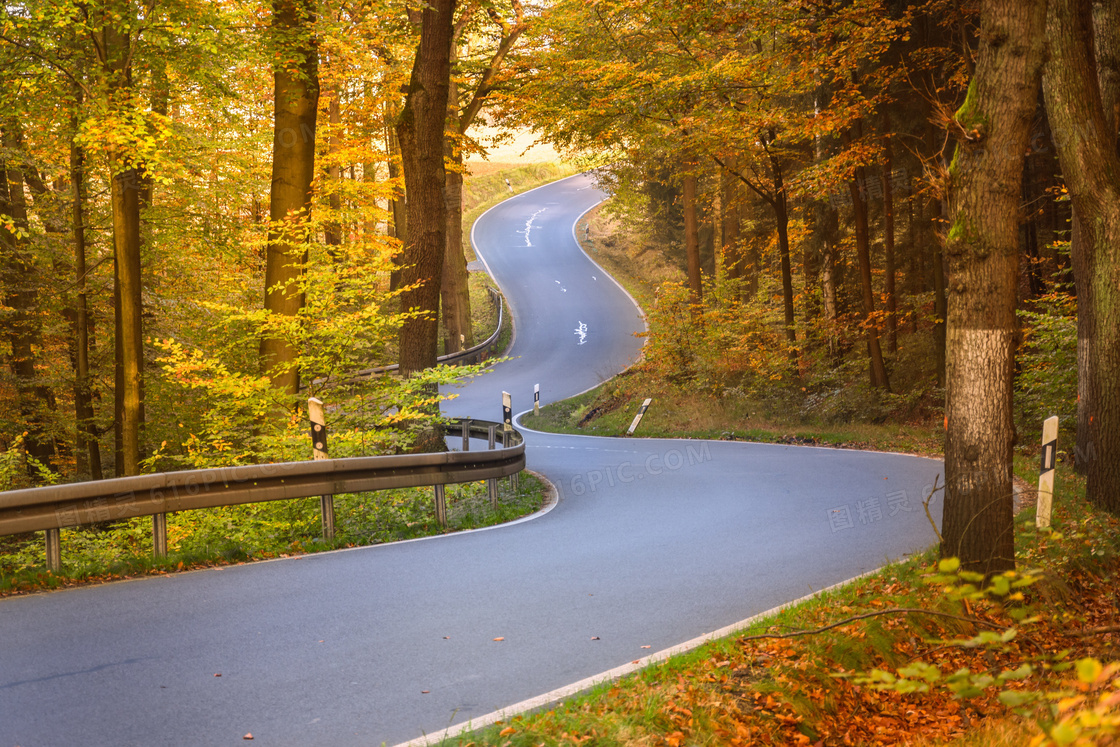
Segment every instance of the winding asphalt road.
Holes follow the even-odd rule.
[[[260,745],[372,745],[411,740],[635,660],[871,569],[933,542],[919,496],[940,472],[939,462],[899,455],[744,443],[592,438],[527,432],[529,466],[554,481],[561,496],[554,510],[531,521],[470,533],[0,600],[0,745],[234,745],[250,732]],[[625,294],[579,251],[571,232],[576,218],[601,198],[588,177],[574,177],[512,199],[482,217],[475,230],[475,245],[506,292],[518,322],[512,360],[474,382],[446,406],[448,413],[498,419],[501,389],[512,392],[519,409],[530,407],[532,384],[540,383],[544,402],[574,394],[615,373],[639,354],[642,319]]]

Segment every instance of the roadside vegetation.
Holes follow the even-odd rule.
[[[425,537],[505,523],[537,511],[545,504],[550,488],[531,473],[521,473],[516,490],[508,479],[499,480],[498,507],[492,508],[486,482],[451,485],[446,487],[447,527],[441,527],[436,519],[432,488],[401,489],[335,496],[335,538],[329,542],[322,539],[318,498],[311,498],[186,511],[168,515],[168,558],[153,559],[150,517],[139,517],[103,526],[62,531],[63,570],[57,574],[47,570],[42,535],[0,537],[0,595],[63,587],[276,558]]]
[[[934,549],[756,622],[737,634],[712,642],[540,712],[517,716],[479,731],[448,739],[445,744],[510,746],[565,745],[973,745],[1109,745],[1120,724],[1113,708],[1120,695],[1117,667],[1101,664],[1117,657],[1116,583],[1120,574],[1120,523],[1085,503],[1081,478],[1063,479],[1052,531],[1035,531],[1033,509],[1023,510],[1015,520],[1022,567],[981,591],[976,576],[960,570],[956,563],[938,563]]]
[[[57,574],[47,570],[42,533],[0,537],[0,595],[309,553],[421,537],[504,523],[540,510],[549,488],[525,472],[516,491],[503,479],[498,508],[491,508],[485,482],[447,486],[448,528],[441,528],[436,521],[432,488],[404,489],[335,497],[336,539],[324,542],[320,533],[318,500],[314,498],[179,512],[168,517],[169,557],[159,561],[152,557],[151,518],[141,517],[103,526],[68,529],[62,532],[63,569]],[[295,422],[268,444],[247,444],[226,434],[252,430],[252,423],[244,420],[253,410],[213,408],[213,416],[188,429],[187,401],[180,404],[181,449],[164,443],[148,461],[151,469],[197,468],[242,463],[272,455],[296,459],[311,457],[302,424]],[[467,178],[465,185],[466,220],[472,221],[488,207],[508,197],[511,188],[518,193],[570,174],[571,168],[550,163],[482,165],[472,167],[480,176]],[[28,454],[18,443],[0,456],[0,490],[28,484],[28,467],[47,483],[59,477]],[[497,323],[497,311],[489,296],[494,283],[483,272],[470,273],[472,321],[479,341],[491,335]],[[342,457],[381,453],[407,447],[407,441],[387,442],[355,426],[348,434],[339,429],[332,438],[332,448]],[[508,313],[493,356],[499,356],[509,341],[512,328]],[[242,398],[251,393],[234,387],[232,396]]]

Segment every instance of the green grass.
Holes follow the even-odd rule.
[[[752,723],[752,737],[743,744],[793,744],[773,715],[779,711],[798,720],[797,730],[815,744],[819,730],[842,721],[860,691],[835,674],[894,668],[913,662],[915,641],[930,655],[946,648],[945,639],[973,636],[975,629],[963,622],[916,615],[870,618],[834,630],[793,639],[781,659],[770,659],[766,647],[744,641],[745,636],[808,630],[872,610],[894,607],[931,609],[971,616],[981,611],[943,593],[927,579],[936,562],[936,551],[931,549],[855,581],[790,606],[735,633],[644,668],[617,681],[605,682],[552,706],[450,738],[444,744],[507,746],[563,745],[728,744],[728,710],[741,709],[732,717]],[[1035,530],[1030,508],[1016,517],[1018,555],[1022,569],[1042,568],[1042,575],[1025,604],[1060,626],[1085,627],[1067,616],[1079,612],[1087,597],[1070,600],[1067,579],[1078,572],[1083,595],[1086,577],[1096,579],[1097,593],[1112,594],[1117,555],[1120,551],[1116,520],[1094,511],[1083,500],[1084,481],[1067,473],[1055,510],[1055,532]],[[978,726],[993,744],[1023,744],[1038,731],[1035,725],[988,700],[976,706],[949,698],[963,709],[984,716]],[[975,672],[1004,665],[981,651],[969,663]],[[1032,461],[1022,454],[1015,461],[1022,478],[1036,477]],[[885,703],[878,697],[853,710],[863,715],[875,715]],[[923,708],[921,699],[901,697],[903,711]],[[960,745],[987,744],[968,729]],[[772,697],[782,708],[759,709],[756,702]],[[918,745],[947,744],[944,739],[918,737]],[[1032,634],[1045,641],[1047,627]],[[682,706],[688,706],[687,719],[679,715]],[[999,615],[998,605],[985,614]]]
[[[668,387],[646,390],[636,386],[624,375],[576,397],[542,407],[539,416],[528,414],[521,419],[526,427],[547,432],[607,436],[624,436],[645,398],[650,397],[653,401],[635,432],[634,437],[716,439],[884,450],[927,455],[939,454],[942,447],[942,432],[932,425],[887,423],[840,423],[804,422],[797,418],[782,418],[766,411],[768,404],[747,398],[707,396],[693,392],[684,392]]]
[[[152,558],[151,518],[143,516],[106,526],[62,530],[63,570],[58,574],[47,572],[42,533],[0,537],[0,594],[212,565],[235,563],[417,538],[501,524],[535,512],[543,506],[548,488],[539,479],[524,472],[515,491],[508,480],[499,480],[499,506],[492,509],[485,481],[446,487],[448,527],[441,527],[436,520],[433,488],[404,489],[334,496],[336,537],[331,541],[322,540],[318,498],[241,505],[184,512],[168,515],[169,557],[162,561]]]

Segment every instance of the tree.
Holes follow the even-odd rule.
[[[446,246],[447,211],[445,197],[444,140],[447,111],[455,0],[436,0],[420,12],[421,33],[403,108],[394,127],[401,150],[407,200],[407,234],[403,254],[401,309],[410,315],[401,326],[399,352],[401,374],[407,375],[435,366],[437,356],[439,299]]]
[[[958,146],[947,178],[951,219],[945,247],[951,264],[947,328],[947,365],[945,465],[946,487],[940,552],[943,557],[957,556],[966,569],[991,574],[1015,567],[1011,460],[1014,437],[1012,414],[1016,294],[1019,260],[1019,203],[1024,154],[1029,141],[1045,53],[1045,4],[1031,0],[986,0],[981,4],[979,45],[975,71],[965,100],[951,124]]]
[[[479,72],[473,90],[460,90],[459,77],[466,71],[455,47],[471,27],[470,21],[476,14],[474,5],[464,11],[455,26],[451,63],[456,72],[449,84],[449,135],[447,141],[447,155],[450,165],[446,172],[445,190],[448,222],[447,245],[441,292],[443,319],[446,334],[445,353],[455,352],[473,344],[473,332],[466,261],[463,243],[463,181],[465,171],[463,153],[468,130],[474,125],[496,87],[496,80],[505,60],[527,27],[521,0],[511,0],[512,23],[502,16],[496,7],[488,5],[486,15],[497,31],[494,47]],[[460,103],[465,97],[467,103],[461,107]]]
[[[1078,445],[1091,455],[1086,464],[1088,478],[1087,495],[1092,503],[1120,515],[1120,156],[1117,149],[1117,126],[1120,119],[1120,69],[1117,65],[1120,4],[1113,0],[1097,3],[1096,13],[1090,0],[1050,0],[1046,34],[1051,41],[1051,56],[1044,75],[1044,95],[1065,182],[1068,187],[1080,236],[1072,248],[1079,323],[1079,378],[1084,381],[1087,415],[1084,434],[1079,428]],[[1094,56],[1094,19],[1098,26],[1098,56]]]
[[[313,28],[316,4],[314,0],[276,0],[273,10],[272,27],[274,50],[274,127],[270,219],[265,276],[265,310],[278,315],[294,318],[305,303],[300,280],[306,256],[314,174],[316,120],[319,94],[317,42]],[[290,336],[277,331],[262,336],[260,347],[261,368],[270,376],[273,388],[280,392],[293,395],[298,392],[300,376],[296,362],[299,352]]]

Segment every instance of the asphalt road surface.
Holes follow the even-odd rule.
[[[921,506],[921,492],[942,470],[939,462],[900,455],[745,443],[573,437],[528,432],[528,464],[557,484],[561,498],[553,511],[530,521],[483,531],[0,600],[0,746],[92,745],[234,745],[250,732],[258,745],[390,745],[431,733],[638,659],[927,547],[935,540]],[[588,177],[575,177],[515,198],[484,216],[475,231],[476,246],[509,296],[517,319],[514,359],[479,379],[446,406],[450,413],[498,419],[501,389],[514,393],[516,410],[531,407],[532,384],[540,383],[544,402],[582,391],[637,357],[642,320],[625,295],[575,245],[571,228],[577,217],[601,198]]]

